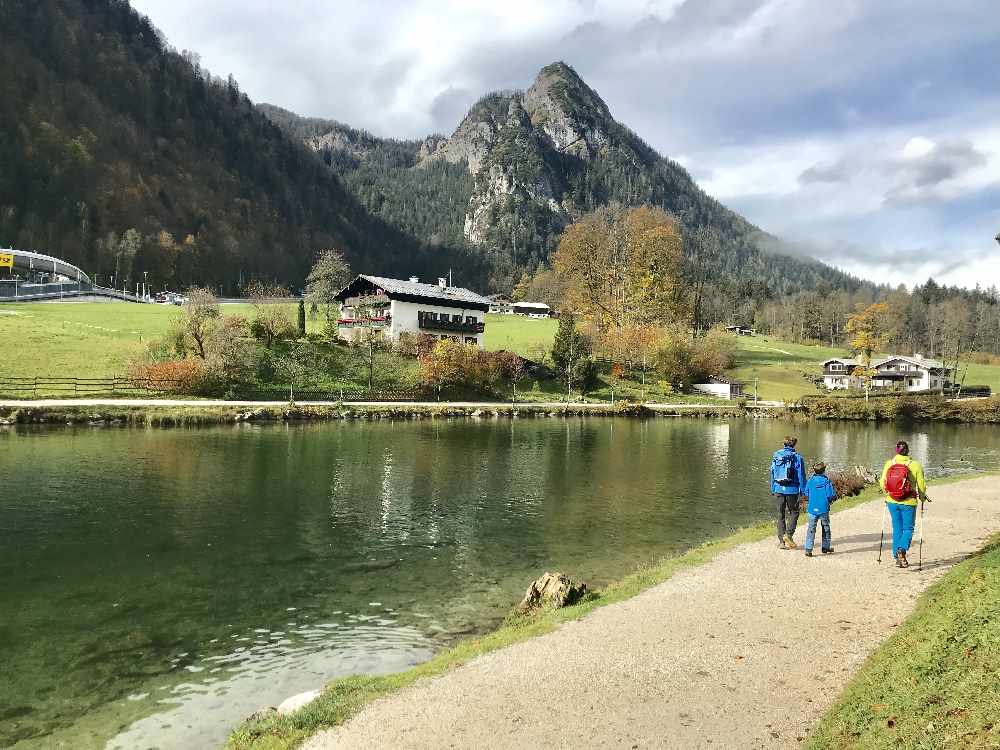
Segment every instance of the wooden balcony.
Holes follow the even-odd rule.
[[[463,320],[459,321],[447,320],[424,313],[418,313],[418,325],[421,330],[432,330],[452,332],[468,334],[480,334],[484,332],[485,324],[480,321],[469,321]]]

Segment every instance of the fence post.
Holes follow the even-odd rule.
[[[33,379],[33,398],[37,400],[37,374]]]

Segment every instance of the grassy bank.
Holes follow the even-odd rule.
[[[818,727],[806,746],[812,750],[916,748],[956,748],[965,750],[1000,747],[1000,534],[978,554],[955,567],[919,599],[915,611],[897,632],[871,657]]]
[[[833,397],[809,398],[803,400],[803,412],[806,416],[817,419],[855,420],[862,421],[888,421],[900,419],[919,421],[940,421],[962,423],[1000,423],[1000,395],[989,398],[957,401],[949,400],[939,395],[910,395],[894,397],[851,398]]]
[[[96,406],[0,407],[0,425],[27,424],[109,426],[124,425],[168,427],[172,426],[336,420],[394,420],[472,418],[490,419],[511,418],[576,417],[581,416],[646,418],[655,414],[641,405],[620,403],[613,406],[606,404],[567,404],[558,406],[519,404],[515,407],[502,403],[479,406],[456,406],[443,403],[439,405],[369,405],[335,404],[320,406],[301,406],[294,404],[282,406]],[[680,414],[705,417],[731,417],[734,413],[727,410],[694,408],[667,413],[671,416]]]
[[[730,536],[701,545],[679,556],[665,559],[651,566],[642,568],[618,582],[592,593],[581,603],[564,609],[545,611],[530,619],[509,621],[497,630],[463,642],[436,655],[433,659],[404,672],[380,677],[352,677],[336,680],[328,684],[319,698],[297,713],[281,717],[271,714],[251,720],[233,732],[227,744],[227,750],[284,750],[295,747],[315,732],[344,722],[372,701],[406,687],[423,678],[439,676],[481,655],[551,631],[564,622],[582,617],[599,607],[628,599],[668,579],[681,570],[707,563],[720,554],[743,544],[763,540],[773,535],[773,525],[768,521],[751,527],[735,530]],[[856,497],[843,499],[834,504],[834,512],[840,512],[877,497],[873,487]]]

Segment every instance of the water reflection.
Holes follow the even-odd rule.
[[[106,746],[180,748],[215,745],[248,713],[341,674],[396,670],[424,659],[442,643],[497,622],[534,574],[557,567],[600,584],[649,561],[770,515],[766,471],[784,433],[798,431],[803,456],[836,466],[881,465],[898,436],[906,438],[932,475],[1000,467],[998,431],[990,427],[938,425],[905,430],[889,426],[666,419],[636,421],[539,419],[533,420],[224,427],[198,430],[28,429],[0,430],[0,746],[98,748]]]

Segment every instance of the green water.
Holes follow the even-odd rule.
[[[171,430],[115,428],[0,429],[0,748],[215,748],[247,714],[340,675],[398,670],[419,662],[450,641],[496,623],[540,571],[557,568],[599,585],[646,563],[770,515],[766,481],[769,456],[789,429],[797,429],[803,454],[836,465],[880,465],[889,446],[902,434],[933,474],[1000,468],[1000,429],[976,426],[899,428],[814,423],[795,427],[766,420],[723,422],[666,418],[646,421],[562,419],[250,426]]]

